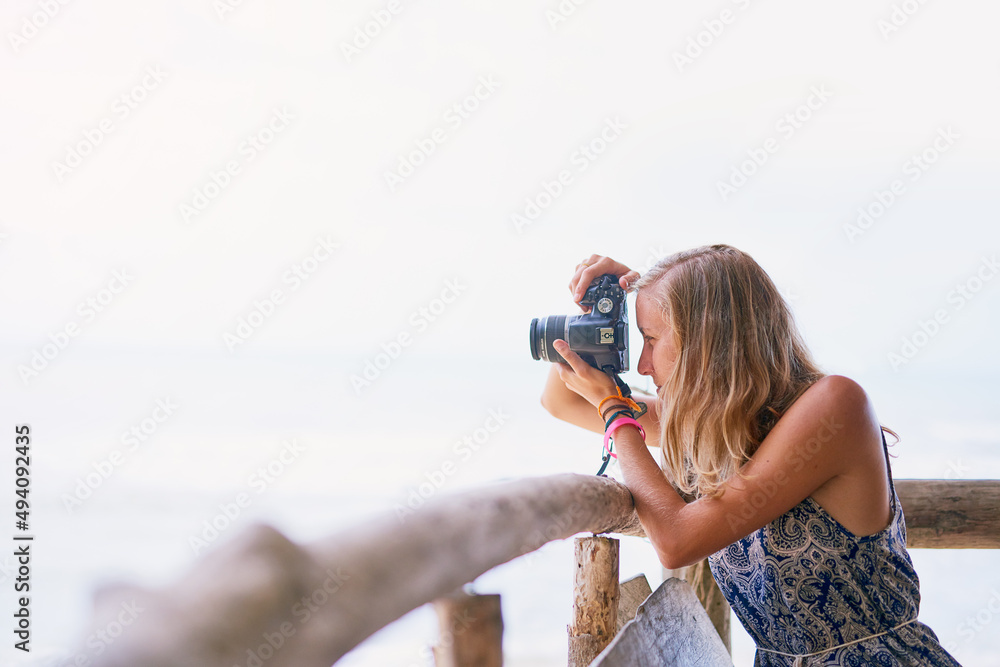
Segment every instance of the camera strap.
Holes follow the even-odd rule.
[[[631,399],[632,394],[631,389],[610,366],[605,366],[602,370],[614,381],[622,398]],[[612,457],[613,439],[602,457],[602,464],[595,476],[606,476],[604,473]],[[631,401],[641,409],[634,417],[637,419],[646,414],[649,409],[645,403]]]
[[[631,389],[620,377],[620,376],[611,371],[606,371],[609,375],[615,382],[623,398],[631,398]]]

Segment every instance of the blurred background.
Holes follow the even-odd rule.
[[[822,369],[854,378],[869,392],[882,423],[901,434],[892,465],[897,478],[999,478],[1000,282],[997,177],[1000,48],[994,35],[1000,9],[995,3],[846,2],[828,5],[740,0],[698,5],[589,2],[356,2],[193,0],[99,3],[9,0],[0,11],[0,188],[0,296],[3,312],[0,402],[10,444],[0,465],[13,511],[13,424],[32,425],[33,655],[0,647],[2,664],[60,664],[85,637],[92,593],[109,582],[168,585],[203,555],[255,521],[271,522],[295,540],[308,541],[392,510],[451,461],[455,469],[434,493],[446,494],[501,479],[598,469],[601,439],[550,417],[538,403],[548,364],[530,360],[527,332],[531,317],[576,312],[566,288],[576,263],[596,252],[643,270],[666,254],[702,244],[728,243],[749,252],[778,283]],[[1000,554],[983,551],[912,551],[924,594],[920,616],[964,665],[996,665],[1000,651]],[[476,592],[502,593],[506,663],[514,667],[564,665],[572,586],[571,539],[499,567],[473,582]],[[430,665],[437,620],[425,606],[380,631],[338,665]],[[662,576],[648,541],[623,539],[622,578],[644,571],[655,588]],[[14,558],[0,556],[0,613],[14,613]],[[253,502],[213,538],[205,526],[242,492]],[[493,411],[504,414],[503,425],[468,456],[457,445],[486,425]],[[753,644],[734,621],[735,664],[752,664]],[[650,387],[634,370],[626,378],[639,388]],[[633,327],[633,369],[642,343]]]

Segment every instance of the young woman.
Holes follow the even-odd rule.
[[[725,244],[683,251],[664,259],[643,276],[610,258],[595,255],[577,266],[569,288],[577,304],[592,280],[607,272],[618,276],[623,289],[636,291],[636,320],[644,342],[636,370],[654,380],[657,396],[633,395],[649,407],[641,417],[619,394],[613,381],[557,341],[555,347],[569,364],[553,364],[541,403],[556,417],[598,433],[612,430],[619,465],[646,533],[665,568],[677,568],[708,559],[718,585],[758,648],[754,665],[893,666],[959,665],[940,645],[932,629],[916,620],[919,606],[918,579],[906,550],[904,518],[892,482],[884,431],[864,390],[848,377],[821,373],[798,334],[791,312],[768,275],[749,255]],[[646,447],[660,446],[666,464],[662,470]]]

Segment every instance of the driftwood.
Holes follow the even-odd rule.
[[[574,539],[575,560],[573,613],[568,628],[568,667],[587,667],[610,642],[617,632],[617,623],[619,596],[619,539],[595,536]]]
[[[564,539],[580,532],[642,535],[628,488],[612,479],[590,475],[566,474],[494,484],[474,491],[434,498],[404,517],[392,512],[345,532],[300,548],[269,527],[257,526],[207,556],[176,584],[158,592],[119,587],[99,598],[94,627],[103,629],[120,610],[122,602],[134,600],[144,611],[101,656],[94,656],[94,667],[228,667],[261,664],[271,667],[328,667],[370,635],[413,609],[448,594],[492,568],[537,549],[552,540]]]
[[[599,667],[732,667],[731,658],[690,584],[677,578],[669,578],[662,583],[639,608],[634,619],[625,625],[623,629],[590,666]]]

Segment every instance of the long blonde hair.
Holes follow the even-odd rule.
[[[641,277],[633,287],[654,302],[671,328],[678,355],[673,371],[659,392],[661,433],[660,442],[668,478],[684,494],[696,497],[721,495],[721,486],[747,462],[782,414],[810,386],[825,375],[815,363],[797,329],[790,309],[769,276],[748,254],[728,245],[718,244],[679,252],[663,259]]]

